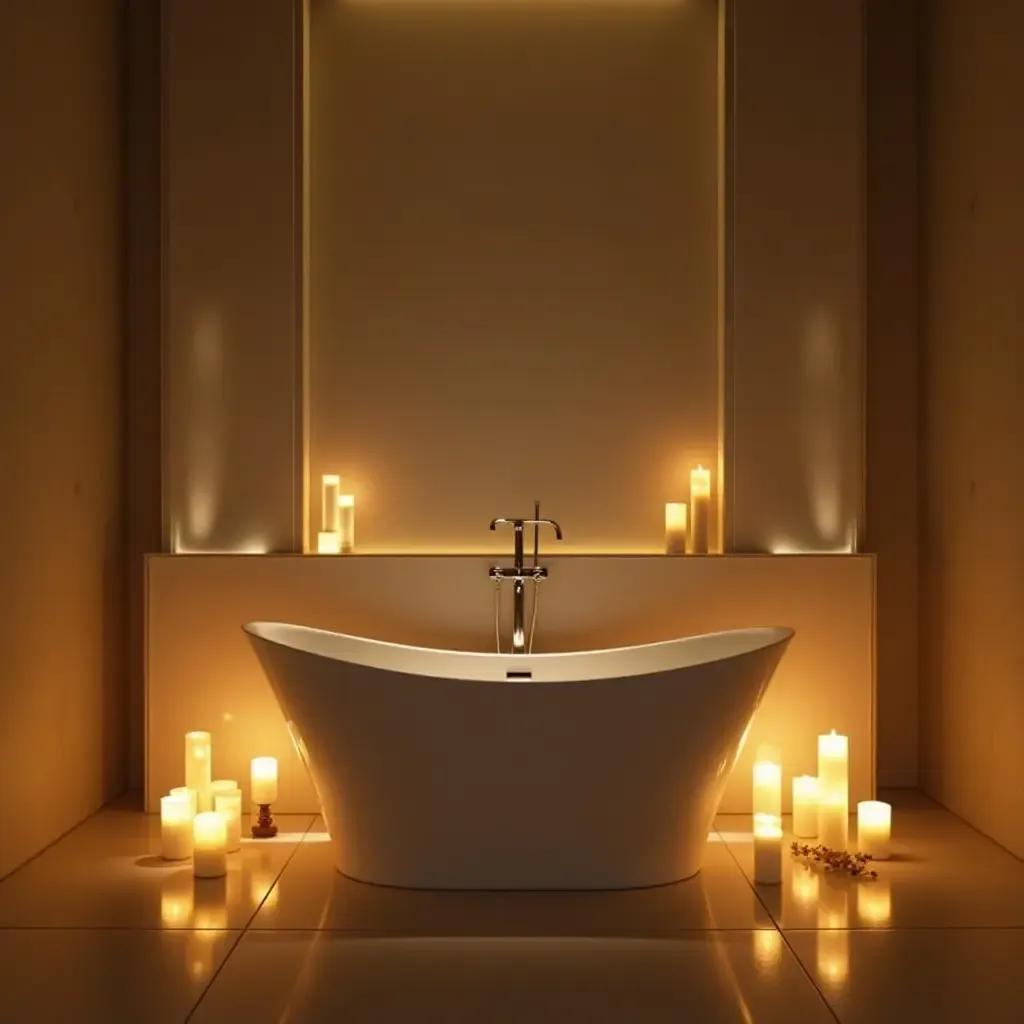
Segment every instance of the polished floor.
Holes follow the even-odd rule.
[[[880,865],[877,882],[822,876],[787,858],[782,886],[753,886],[749,819],[722,815],[709,839],[704,871],[694,880],[657,889],[616,893],[429,893],[375,887],[348,880],[334,872],[322,823],[311,815],[278,819],[283,832],[273,841],[246,842],[222,881],[194,881],[189,868],[159,861],[159,822],[121,807],[104,810],[0,883],[0,957],[4,1022],[268,1024],[334,1022],[526,1022],[690,1022],[887,1024],[893,1022],[1024,1021],[1024,864],[921,796],[893,793],[896,858]]]

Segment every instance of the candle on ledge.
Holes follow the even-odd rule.
[[[188,787],[175,787],[169,791],[171,796],[180,796],[187,799],[190,807],[190,821],[198,813],[197,794],[195,790]]]
[[[665,546],[666,554],[673,555],[682,555],[686,553],[687,543],[687,504],[683,502],[665,502]]]
[[[355,512],[355,499],[353,494],[340,494],[337,501],[339,516],[339,545],[341,553],[350,553],[354,550]]]
[[[890,803],[874,800],[857,803],[858,851],[869,855],[876,860],[888,859],[890,854],[891,808]]]
[[[773,885],[782,883],[782,831],[780,818],[769,814],[754,814],[754,883]]]
[[[812,838],[818,836],[819,786],[817,777],[804,775],[793,778],[793,835],[798,838]]]
[[[690,486],[690,550],[695,554],[704,554],[708,552],[709,546],[711,482],[710,471],[701,465],[691,471]]]
[[[338,508],[338,500],[340,488],[340,477],[335,474],[324,474],[322,478],[322,513],[320,530],[324,533],[332,533],[336,535],[340,532]]]
[[[849,744],[848,737],[832,731],[828,734],[818,736],[818,783],[819,789],[818,840],[820,844],[836,850],[846,850],[848,846],[848,764]]]
[[[779,748],[773,745],[763,745],[758,749],[753,769],[753,815],[767,815],[781,820],[782,806],[782,779],[781,754]]]
[[[189,796],[182,794],[162,796],[160,803],[161,813],[161,857],[165,860],[183,860],[191,856],[193,851],[193,815]]]
[[[226,854],[227,836],[227,822],[224,815],[214,810],[197,814],[193,822],[194,851],[193,856],[193,873],[196,878],[214,878],[224,876],[227,872]]]
[[[317,545],[317,553],[335,555],[340,553],[340,537],[338,533],[327,531],[318,532]]]
[[[242,792],[240,788],[222,789],[214,792],[214,810],[224,816],[226,824],[226,852],[231,853],[241,849],[241,830]]]
[[[211,811],[212,803],[210,792],[211,780],[211,734],[205,731],[194,731],[185,734],[185,784],[187,788],[194,789],[197,795],[197,812]]]

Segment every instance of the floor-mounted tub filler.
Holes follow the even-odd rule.
[[[751,628],[615,649],[574,653],[505,655],[424,649],[274,622],[252,622],[245,626],[313,780],[332,839],[337,870],[357,880],[393,886],[439,889],[619,889],[667,884],[698,872],[708,832],[746,731],[793,633],[789,628]]]

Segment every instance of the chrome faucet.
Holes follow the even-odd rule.
[[[513,579],[513,625],[512,654],[526,654],[526,645],[524,624],[525,594],[525,580],[531,579],[537,582],[547,577],[547,569],[537,565],[536,528],[543,525],[552,527],[558,540],[562,539],[562,530],[556,521],[542,518],[522,519],[496,518],[490,524],[490,530],[495,531],[498,525],[512,525],[514,533],[514,567],[491,567],[489,577],[499,582],[505,579]],[[523,542],[524,528],[530,525],[535,527],[534,565],[530,567],[524,566],[524,546]]]

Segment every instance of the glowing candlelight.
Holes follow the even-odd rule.
[[[169,791],[171,796],[180,796],[187,799],[190,807],[190,822],[195,816],[198,811],[198,800],[196,791],[188,787],[175,787]]]
[[[161,857],[166,860],[183,860],[191,856],[193,851],[192,832],[193,815],[189,796],[180,794],[161,797]]]
[[[211,777],[211,734],[205,731],[195,731],[185,734],[185,787],[195,790],[197,795],[197,809],[200,812],[208,811],[213,807],[210,793]]]
[[[848,845],[848,764],[849,744],[848,737],[832,731],[828,734],[818,736],[819,821],[817,838],[822,845],[838,850],[846,850]]]
[[[766,815],[781,819],[782,807],[782,778],[781,755],[778,747],[766,745],[759,748],[753,768],[753,811],[755,815]]]
[[[327,531],[318,532],[317,545],[317,553],[335,555],[340,553],[340,537],[338,533]]]
[[[198,878],[212,878],[224,876],[227,871],[226,855],[227,833],[227,823],[224,815],[215,811],[197,813],[193,823],[194,850],[193,857],[193,875]]]
[[[756,884],[780,884],[782,876],[782,831],[780,818],[769,814],[754,814],[754,880]]]
[[[339,516],[339,544],[341,553],[350,553],[354,549],[355,513],[355,499],[353,494],[340,494],[337,501]]]
[[[681,555],[686,553],[687,543],[687,505],[683,502],[665,502],[665,543],[666,553],[672,555]]]
[[[793,834],[798,838],[812,838],[817,836],[819,824],[818,820],[819,808],[819,785],[817,777],[804,775],[793,778]]]
[[[231,853],[241,849],[241,829],[242,795],[241,789],[237,787],[231,790],[222,790],[214,792],[214,810],[224,816],[227,830],[226,839],[226,852]]]
[[[690,550],[696,554],[707,553],[709,546],[710,512],[711,480],[710,471],[701,465],[691,471],[690,494]]]
[[[276,801],[278,791],[277,768],[277,759],[273,757],[257,757],[251,761],[251,797],[253,804],[270,805]]]
[[[891,805],[881,801],[862,801],[857,804],[858,851],[869,855],[876,860],[884,860],[890,857]]]
[[[338,499],[340,488],[340,477],[335,474],[324,474],[322,478],[322,506],[321,529],[322,533],[332,533],[336,535],[340,533],[338,510]]]

